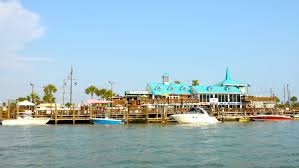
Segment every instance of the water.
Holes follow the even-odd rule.
[[[113,168],[124,167],[142,167],[146,168],[151,167],[192,167],[219,168],[223,167],[250,168],[254,167],[261,168],[286,168],[299,167],[299,122],[293,121],[288,122],[262,122],[240,123],[225,123],[214,126],[192,126],[174,125],[161,126],[161,124],[109,126],[79,125],[77,126],[67,125],[32,127],[0,127],[0,167],[18,167],[22,168],[39,167],[109,167]]]

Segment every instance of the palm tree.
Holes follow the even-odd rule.
[[[98,89],[96,92],[96,94],[97,96],[102,98],[105,99],[109,99],[111,96],[112,95],[112,91],[111,90],[103,89]],[[117,94],[113,93],[113,97],[114,96]]]
[[[297,101],[298,100],[296,96],[294,96],[289,99],[291,100],[294,105]]]
[[[85,89],[85,93],[88,95],[91,95],[91,99],[93,99],[94,93],[95,95],[98,89],[94,86],[89,86],[89,87]]]
[[[174,81],[175,84],[181,84],[181,81]]]
[[[27,100],[29,101],[30,99],[30,97],[26,96],[28,97],[20,97],[16,99],[17,102],[21,102]]]
[[[39,103],[40,102],[40,98],[36,93],[32,93],[28,96],[33,102],[34,103]]]
[[[44,96],[43,98],[44,102],[49,103],[53,103],[55,102],[55,98],[53,94],[57,92],[57,89],[55,85],[51,84],[50,84],[46,86],[45,86],[43,90],[44,92]]]
[[[105,89],[98,89],[95,94],[99,97],[104,98],[105,93],[106,95],[107,90]]]
[[[199,80],[192,80],[192,86],[199,86]]]

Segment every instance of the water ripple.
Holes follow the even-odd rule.
[[[67,167],[148,167],[190,167],[223,168],[237,167],[248,168],[286,168],[299,167],[299,133],[298,135],[299,122],[253,122],[251,123],[223,123],[218,125],[206,126],[177,125],[173,124],[165,126],[158,124],[134,124],[118,126],[84,126],[86,125],[74,126],[69,125],[38,127],[0,127],[0,157],[1,167]]]

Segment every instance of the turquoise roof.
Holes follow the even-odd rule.
[[[241,92],[237,87],[233,86],[194,86],[193,85],[192,90],[194,94],[205,93],[218,93],[222,94],[220,93],[226,94],[230,93],[230,94],[234,93],[237,94],[241,94]]]
[[[158,95],[190,95],[192,94],[190,86],[189,86],[186,84],[179,84],[171,83],[168,85],[162,84],[164,83],[149,83],[148,86],[148,90],[151,94]]]
[[[234,80],[231,79],[231,75],[228,67],[226,70],[226,76],[225,80],[216,84],[216,85],[221,86],[235,86],[239,87],[242,86],[249,86],[249,84],[241,82]]]

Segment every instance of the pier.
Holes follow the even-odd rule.
[[[120,109],[97,109],[90,106],[86,109],[77,110],[73,108],[69,110],[60,110],[54,109],[50,111],[38,111],[34,113],[34,117],[39,118],[51,118],[50,124],[91,124],[91,118],[104,118],[108,114],[109,118],[116,119],[122,119],[126,121],[126,123],[161,123],[165,124],[169,122],[176,122],[169,116],[177,114],[185,114],[189,112],[190,108],[173,108],[165,106],[158,108],[145,108],[135,107]],[[250,118],[250,117],[262,114],[280,114],[289,116],[293,116],[299,113],[299,108],[292,108],[288,110],[280,109],[236,109],[228,108],[224,109],[216,108],[211,108],[207,110],[211,116],[215,116],[219,121],[239,121],[239,119],[245,117]],[[4,111],[3,108],[0,108],[0,120],[9,119],[13,119],[17,117],[18,109],[11,109]]]

